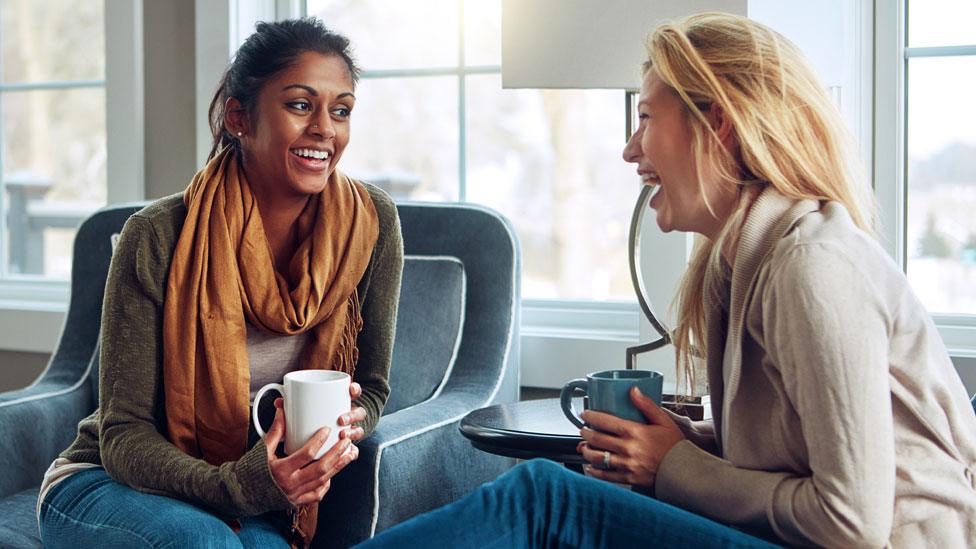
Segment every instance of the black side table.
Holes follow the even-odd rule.
[[[574,470],[581,471],[585,460],[576,451],[577,444],[582,440],[578,429],[563,415],[558,398],[501,404],[475,410],[467,414],[462,420],[459,427],[462,434],[469,439],[474,447],[493,454],[522,459],[544,458],[559,462]]]

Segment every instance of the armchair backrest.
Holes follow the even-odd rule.
[[[97,406],[98,392],[98,342],[104,289],[113,249],[113,242],[128,218],[145,204],[129,204],[103,208],[93,214],[83,222],[79,228],[74,241],[69,308],[56,350],[46,372],[38,383],[67,384],[82,383],[80,390],[89,391],[92,410]]]
[[[519,262],[518,245],[512,228],[504,218],[489,209],[473,205],[406,203],[398,205],[405,250],[405,261],[391,376],[392,393],[384,413],[396,411],[436,395],[450,383],[490,383],[497,394],[518,396],[518,344]],[[119,234],[127,218],[143,207],[144,203],[107,207],[90,216],[79,228],[75,241],[69,310],[55,356],[40,383],[74,383],[82,380],[90,394],[92,410],[98,403],[98,342],[103,293],[112,251],[113,235]],[[454,372],[456,362],[486,359],[486,363],[509,366],[500,371]]]
[[[406,202],[397,204],[406,257],[450,258],[462,269],[463,295],[460,338],[449,367],[431,395],[456,388],[487,387],[490,400],[481,405],[517,400],[519,386],[518,339],[520,300],[520,255],[517,237],[510,223],[495,211],[478,205],[449,203],[416,203]],[[411,345],[416,336],[410,335],[412,328],[403,315],[399,315],[391,378],[391,403],[400,405],[394,398],[401,376],[414,375],[425,366],[423,362],[415,365],[402,360],[407,351],[400,346]],[[405,266],[400,305],[406,308],[409,301],[431,290],[407,279],[412,270]],[[405,364],[411,364],[408,372],[403,372]],[[425,332],[422,337],[433,336]]]
[[[0,394],[0,429],[3,440],[18,441],[3,457],[3,469],[0,473],[0,499],[38,484],[49,462],[71,442],[76,433],[77,422],[95,408],[97,348],[104,285],[112,252],[111,235],[117,232],[136,207],[104,209],[92,215],[79,227],[75,240],[69,306],[57,349],[41,376],[29,387]]]

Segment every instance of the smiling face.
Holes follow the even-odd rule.
[[[241,141],[245,171],[253,191],[260,197],[304,198],[322,191],[349,141],[351,112],[355,102],[352,79],[347,65],[340,56],[303,52],[294,63],[267,81],[258,95],[256,107],[252,113],[234,110],[234,98],[228,101],[228,128],[233,133],[242,131]]]
[[[693,137],[684,105],[676,93],[659,78],[653,69],[648,71],[642,84],[638,103],[639,125],[623,151],[624,160],[635,163],[643,184],[659,187],[649,204],[656,212],[658,226],[665,232],[676,230],[697,232],[713,239],[717,236],[734,206],[736,195],[734,187],[725,183],[714,173],[703,173],[700,184],[694,156]],[[705,203],[706,197],[716,215],[710,213]]]

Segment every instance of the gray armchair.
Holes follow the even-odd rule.
[[[398,205],[406,253],[391,376],[391,395],[375,433],[360,443],[360,458],[337,477],[321,508],[316,543],[321,546],[349,546],[412,516],[453,501],[481,483],[493,479],[512,465],[512,460],[475,451],[456,429],[460,420],[470,409],[518,399],[519,246],[509,222],[489,209],[469,205],[408,203]],[[111,255],[111,235],[119,232],[126,219],[142,205],[110,207],[95,213],[81,225],[75,240],[70,306],[58,347],[43,375],[28,388],[0,394],[0,440],[7,441],[0,454],[0,538],[1,547],[38,547],[40,543],[34,512],[38,488],[43,472],[56,455],[74,439],[76,423],[96,407],[99,322],[104,284]]]

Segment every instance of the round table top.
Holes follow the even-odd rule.
[[[495,454],[525,459],[540,457],[565,463],[584,464],[583,458],[576,452],[576,445],[582,440],[578,429],[563,414],[558,398],[500,404],[475,410],[466,415],[460,423],[460,431],[477,448]],[[576,401],[576,408],[581,409],[580,402]]]

